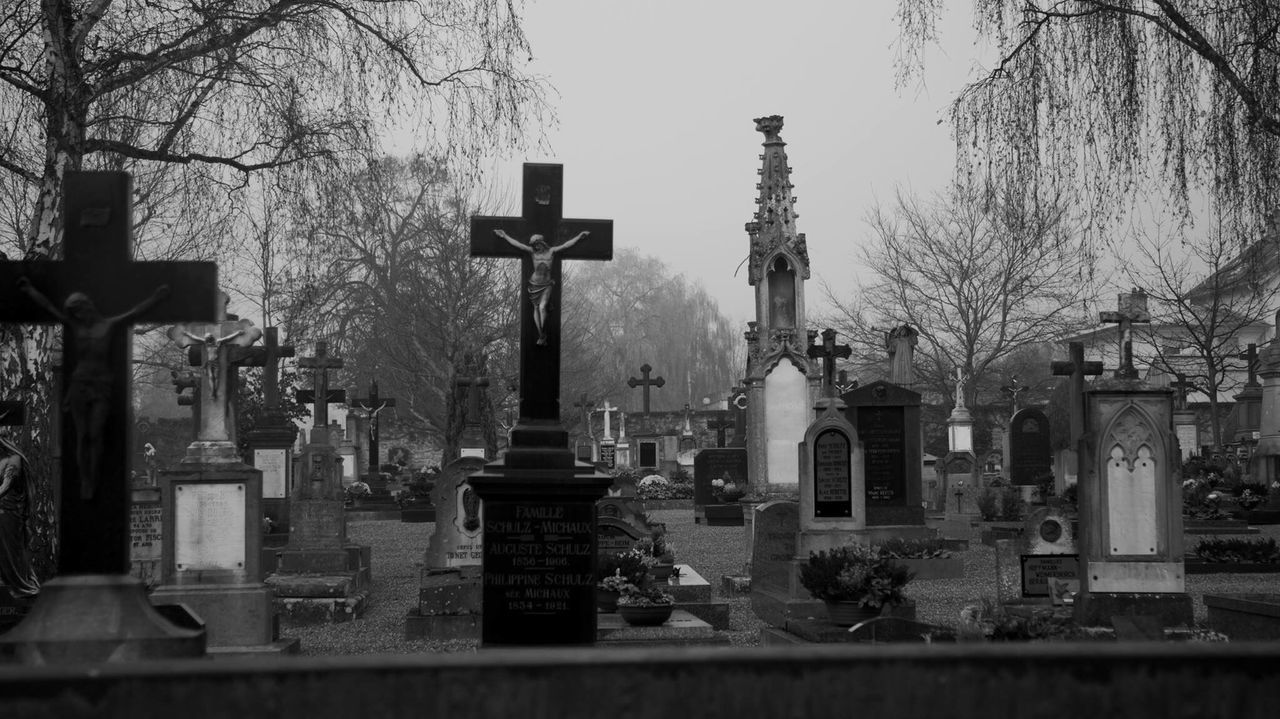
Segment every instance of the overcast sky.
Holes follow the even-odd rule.
[[[825,280],[847,295],[861,269],[856,249],[868,236],[864,216],[876,199],[890,200],[897,185],[928,193],[943,188],[952,170],[953,147],[945,110],[966,79],[978,73],[967,6],[946,20],[945,48],[932,54],[923,81],[901,89],[895,87],[896,0],[860,3],[735,0],[731,2],[544,0],[526,5],[525,28],[533,48],[532,71],[546,76],[558,93],[551,98],[560,122],[548,131],[550,152],[501,161],[492,179],[512,194],[511,207],[519,208],[520,165],[525,161],[562,163],[565,167],[565,213],[568,217],[614,219],[615,248],[634,247],[702,283],[727,315],[739,322],[754,319],[753,298],[742,263],[749,246],[743,225],[752,219],[762,135],[754,130],[753,118],[777,113],[786,119],[783,131],[798,202],[797,230],[806,234],[814,274],[806,289],[811,314],[820,309],[818,280]]]

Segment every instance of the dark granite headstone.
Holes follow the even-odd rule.
[[[863,444],[867,521],[868,526],[923,524],[922,449],[920,410],[920,394],[888,382],[878,381],[845,393],[842,397],[847,406],[845,413],[846,419],[855,426],[858,438]]]
[[[573,607],[593,605],[595,596],[594,565],[596,552],[594,507],[591,503],[541,502],[530,500],[517,502],[486,501],[483,588],[484,623],[495,622],[520,636],[506,638],[509,644],[561,644],[566,636],[580,636],[595,627],[595,615],[572,611]]]
[[[622,519],[616,517],[598,516],[597,520],[598,542],[598,551],[603,554],[614,554],[626,551],[632,548],[636,541],[646,536],[644,532],[637,530],[634,526]]]
[[[1030,406],[1019,411],[1012,417],[1009,431],[1010,445],[1010,461],[1009,474],[1011,485],[1035,485],[1037,478],[1052,471],[1052,456],[1049,420],[1042,410]]]
[[[711,482],[716,479],[724,479],[735,482],[741,490],[747,491],[749,484],[747,450],[743,448],[707,448],[698,452],[694,459],[694,501],[695,507],[716,503],[712,493]]]
[[[754,516],[751,576],[753,589],[771,590],[787,594],[791,589],[792,562],[798,550],[798,534],[800,530],[799,503],[786,501],[774,501],[756,507]]]

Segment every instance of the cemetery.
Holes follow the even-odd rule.
[[[265,9],[214,1],[193,9],[21,3],[0,25],[13,42],[0,54],[8,140],[1,141],[0,306],[0,712],[5,716],[524,716],[1042,716],[1089,712],[1141,717],[1272,717],[1280,691],[1268,672],[1280,655],[1280,214],[1267,204],[1280,194],[1255,168],[1274,166],[1280,92],[1255,78],[1280,71],[1271,59],[1238,74],[1239,57],[1213,44],[1260,28],[1195,29],[1199,14],[1082,3],[1078,14],[1026,3],[1015,27],[978,15],[1005,56],[988,81],[1027,74],[1060,99],[971,108],[1024,90],[969,83],[953,109],[953,188],[926,202],[901,187],[854,231],[830,219],[827,206],[855,205],[861,167],[811,144],[802,112],[793,167],[780,114],[738,119],[732,135],[710,110],[651,120],[638,142],[614,135],[639,112],[599,86],[610,134],[564,163],[529,123],[554,122],[553,89],[537,72],[523,8],[480,0],[446,6],[299,2]],[[1189,206],[1166,236],[1107,239],[1137,180],[1159,173],[1110,144],[1139,144],[1102,109],[1086,140],[1126,177],[1092,177],[1043,147],[1074,135],[1054,113],[1115,89],[1171,147],[1220,143],[1222,156],[1162,158],[1184,203],[1208,165],[1218,239],[1198,238]],[[1138,39],[1123,51],[1144,59],[1164,31],[1228,80],[1216,101],[1243,107],[1212,119],[1177,85],[1155,109],[1083,59],[1106,40],[1063,39],[1059,30],[1093,14]],[[699,173],[729,163],[668,146],[671,123],[702,139],[724,132],[755,167],[754,207],[731,248],[721,240],[720,183]],[[922,62],[940,9],[903,3],[899,63]],[[686,159],[677,184],[599,158],[633,146]],[[1024,58],[1065,42],[1089,91],[1055,86]],[[795,181],[803,177],[825,200],[800,232]],[[422,114],[411,154],[391,149],[401,113]],[[731,276],[738,317],[702,285],[713,273]],[[909,165],[897,118],[879,120],[895,164]],[[676,211],[695,193],[714,226]],[[851,263],[830,254],[844,240],[862,253]],[[1252,195],[1233,185],[1224,166],[1258,186]],[[500,146],[516,165],[485,169]],[[1188,127],[1155,119],[1185,108]],[[1192,72],[1179,59],[1162,83]]]

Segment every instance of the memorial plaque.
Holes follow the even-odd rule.
[[[196,484],[174,484],[174,555],[175,569],[182,571],[225,570],[243,570],[246,552],[245,513],[245,497],[246,485],[242,483]]]
[[[600,462],[604,464],[609,469],[614,469],[616,466],[616,445],[610,444],[601,444],[599,451]]]
[[[1064,555],[1036,554],[1038,555],[1022,555],[1022,597],[1027,598],[1063,597],[1066,592],[1079,592],[1079,554]]]
[[[594,606],[595,509],[592,503],[493,502],[486,503],[484,526],[484,606],[486,626],[518,628],[520,635],[515,644],[563,644],[565,636],[585,636],[593,640],[594,612],[581,611],[583,607]]]
[[[901,406],[882,407],[871,406],[857,408],[857,426],[858,438],[863,442],[866,497],[867,506],[905,506],[907,502],[907,484],[906,439],[904,429],[905,408]]]
[[[814,441],[813,454],[814,480],[814,512],[816,517],[852,517],[852,484],[851,443],[849,437],[842,431],[832,428],[820,432]]]
[[[289,450],[284,448],[278,449],[255,449],[253,456],[253,465],[262,472],[263,497],[269,499],[285,499],[287,495],[287,471]]]
[[[710,484],[716,479],[735,482],[739,488],[745,491],[749,490],[748,465],[747,452],[745,448],[706,448],[698,452],[694,459],[694,504],[698,506],[716,503]]]
[[[160,500],[160,491],[156,489],[133,489],[133,502],[130,509],[130,526],[131,540],[130,547],[131,575],[149,585],[157,584],[161,578],[160,564],[162,557],[162,541],[163,511]]]
[[[639,466],[643,468],[653,468],[657,466],[657,443],[653,441],[641,441],[639,444]]]

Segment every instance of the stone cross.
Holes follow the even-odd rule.
[[[733,428],[737,425],[731,418],[729,418],[727,412],[722,412],[716,417],[707,421],[707,428],[717,431],[717,447],[722,448],[726,447],[726,430]]]
[[[836,345],[836,331],[830,328],[822,330],[822,345],[810,344],[807,353],[810,358],[823,358],[823,388],[826,396],[831,398],[836,396],[835,377],[835,362],[837,358],[847,358],[851,356],[852,350],[849,345]]]
[[[638,379],[634,377],[629,378],[627,383],[629,387],[634,388],[638,386],[643,386],[643,413],[647,416],[650,412],[650,386],[660,388],[664,386],[666,380],[662,377],[650,378],[652,368],[649,364],[645,363],[640,368],[642,379]]]
[[[1237,358],[1246,360],[1247,381],[1246,386],[1251,387],[1260,386],[1257,379],[1258,357],[1257,345],[1254,343],[1248,343],[1246,351],[1238,353]]]
[[[131,374],[131,324],[209,321],[217,316],[217,268],[213,262],[136,262],[132,260],[131,178],[127,173],[67,171],[63,181],[64,228],[62,261],[0,262],[0,322],[25,324],[56,323],[64,325],[62,385],[66,391],[62,430],[59,574],[64,575],[89,574],[127,574],[130,568],[130,431],[132,427]]]
[[[1018,394],[1028,389],[1026,386],[1020,386],[1016,375],[1011,377],[1010,384],[1002,387],[1002,391],[1010,395],[1011,397],[1012,410],[1011,415],[1017,413],[1018,409]]]
[[[328,354],[327,341],[319,340],[316,344],[314,357],[301,357],[298,362],[299,367],[312,370],[312,390],[298,390],[297,395],[298,401],[304,403],[314,403],[312,444],[316,442],[316,431],[329,432],[328,404],[344,402],[346,395],[344,390],[329,390],[328,369],[341,369],[344,364],[342,359]]]
[[[1119,326],[1120,344],[1120,364],[1114,375],[1117,378],[1136,379],[1138,374],[1133,365],[1132,346],[1132,325],[1136,323],[1150,323],[1150,317],[1147,307],[1147,296],[1144,290],[1136,289],[1131,293],[1123,293],[1118,296],[1117,311],[1100,312],[1100,321],[1107,323],[1115,323]]]
[[[522,261],[522,277],[526,300],[521,302],[520,419],[559,422],[560,354],[560,263],[563,259],[612,260],[612,220],[567,219],[562,217],[563,193],[563,165],[526,163],[523,167],[522,217],[473,216],[471,221],[470,254],[474,257],[519,257]]]
[[[611,420],[611,412],[617,411],[619,408],[611,406],[607,399],[606,399],[602,406],[596,409],[604,415],[603,434],[602,440],[612,439]]]
[[[582,413],[582,418],[587,436],[590,438],[594,438],[589,414],[592,407],[593,403],[588,401],[587,395],[585,392],[581,394],[579,401],[574,403],[574,407],[579,409]]]
[[[384,398],[379,395],[376,380],[371,383],[368,397],[351,399],[351,406],[366,412],[369,418],[368,437],[368,471],[370,475],[377,476],[379,469],[379,414],[383,409],[396,406],[396,399],[388,397]]]
[[[1194,390],[1196,387],[1194,383],[1188,380],[1185,374],[1175,372],[1175,381],[1169,383],[1169,386],[1177,391],[1177,404],[1175,409],[1181,410],[1185,410],[1187,406],[1187,398],[1188,390]]]
[[[1085,409],[1084,384],[1086,376],[1097,376],[1103,374],[1103,363],[1096,361],[1084,361],[1084,343],[1073,342],[1069,344],[1069,360],[1051,362],[1051,371],[1055,376],[1069,376],[1069,409],[1071,442],[1072,448],[1076,448],[1085,433]]]
[[[488,387],[490,383],[487,377],[481,376],[455,378],[455,386],[463,389],[467,398],[464,420],[464,424],[477,424],[481,423],[480,388]]]
[[[171,381],[178,396],[177,400],[178,406],[190,406],[192,413],[192,440],[200,436],[201,395],[200,390],[201,383],[200,378],[195,372],[187,371],[179,372],[171,369]],[[181,394],[187,389],[191,389],[192,393],[188,395]]]
[[[278,327],[266,327],[263,332],[263,340],[261,346],[247,347],[232,347],[230,355],[232,366],[263,367],[262,383],[263,387],[263,421],[259,424],[272,425],[284,424],[285,420],[279,389],[279,364],[282,359],[295,356],[295,347],[291,345],[280,345],[278,338]]]

